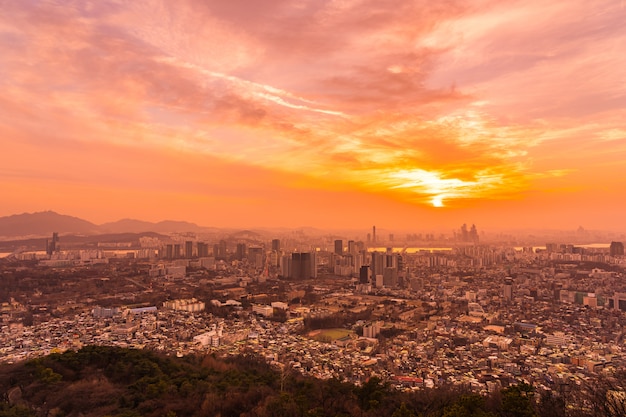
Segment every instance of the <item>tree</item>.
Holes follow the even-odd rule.
[[[403,402],[394,412],[391,417],[415,417],[415,413],[409,409],[406,405],[407,404]]]
[[[380,378],[376,377],[372,377],[362,386],[356,389],[356,394],[361,408],[365,410],[374,409],[378,407],[383,397],[388,391],[388,386],[382,382]]]
[[[485,410],[485,401],[483,397],[477,394],[465,394],[467,395],[462,395],[451,405],[444,408],[443,417],[484,417],[493,416],[492,413]]]
[[[535,417],[536,414],[533,408],[532,399],[534,391],[533,387],[525,383],[511,386],[501,391],[502,396],[501,405],[501,414],[506,417]]]

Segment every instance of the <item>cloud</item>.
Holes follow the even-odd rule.
[[[566,181],[607,160],[616,165],[624,155],[623,137],[626,88],[620,68],[626,67],[625,55],[621,52],[626,36],[622,23],[626,12],[613,1],[555,1],[448,1],[334,0],[230,2],[186,0],[174,3],[163,0],[81,2],[77,1],[5,2],[0,20],[0,89],[0,124],[12,142],[67,149],[67,165],[82,169],[70,158],[96,157],[100,145],[139,150],[182,153],[238,166],[245,175],[258,169],[273,172],[287,183],[293,175],[297,187],[351,190],[396,198],[414,204],[464,206],[479,200],[519,199],[533,187],[548,187],[554,172],[564,173],[557,181]],[[46,176],[34,163],[5,170],[6,178]],[[101,164],[85,168],[99,181],[119,184]],[[7,155],[20,155],[20,145],[8,146]],[[216,183],[207,183],[205,192],[222,189]],[[149,175],[137,168],[135,172],[149,183]]]

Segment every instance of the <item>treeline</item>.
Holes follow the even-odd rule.
[[[535,416],[539,417],[580,416],[624,416],[624,397],[619,396],[615,386],[602,392],[596,389],[593,396],[571,395],[578,402],[567,404],[562,396],[544,394],[540,395],[529,385],[513,385],[486,397],[472,393],[461,387],[448,386],[407,393],[392,389],[390,385],[374,377],[360,388],[337,380],[319,380],[288,372],[279,372],[251,356],[243,355],[227,359],[218,359],[212,356],[171,357],[144,350],[89,346],[76,352],[70,351],[0,368],[0,416],[102,416],[125,417],[143,416],[300,417],[339,416],[368,417],[372,416],[393,417],[498,417]]]

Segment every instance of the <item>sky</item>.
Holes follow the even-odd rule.
[[[0,0],[0,215],[51,210],[99,223],[128,218],[156,221],[167,219],[192,221],[205,226],[367,228],[374,224],[391,229],[426,230],[475,223],[480,230],[528,228],[626,230],[626,5],[624,0],[415,0],[132,0]]]

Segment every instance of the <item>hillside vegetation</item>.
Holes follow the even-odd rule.
[[[561,397],[535,394],[532,387],[523,384],[509,387],[488,397],[482,397],[459,388],[445,387],[408,393],[393,390],[380,380],[373,378],[360,388],[335,380],[318,380],[276,370],[255,358],[244,355],[222,360],[211,356],[170,357],[149,351],[96,346],[88,346],[80,350],[51,355],[15,365],[7,365],[0,368],[0,416],[117,416],[122,417],[145,416],[219,416],[224,417],[247,416],[252,417],[277,416],[352,416],[356,417],[379,416],[399,417],[416,416],[450,417],[461,416],[532,416],[605,415],[622,416],[624,411],[619,409],[619,396],[603,394],[579,399],[577,404],[566,406]]]

